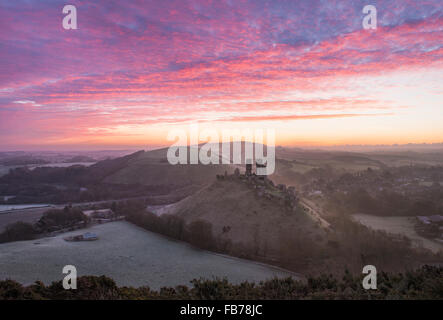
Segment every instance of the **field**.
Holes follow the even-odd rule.
[[[6,175],[11,170],[9,169],[13,169],[20,166],[8,166],[0,165],[0,177]]]
[[[29,209],[45,207],[49,207],[51,205],[47,204],[25,204],[21,205],[0,205],[0,213],[7,211],[11,211],[18,210],[20,211]]]
[[[0,232],[2,232],[7,225],[20,221],[33,224],[39,220],[45,211],[49,209],[48,207],[43,207],[41,208],[36,208],[21,210],[12,211],[4,212],[0,212]]]
[[[137,287],[147,285],[154,289],[158,289],[163,286],[188,285],[190,280],[197,278],[227,277],[231,282],[238,283],[246,280],[253,281],[259,281],[271,278],[275,276],[288,276],[294,274],[272,267],[250,261],[228,257],[196,249],[184,243],[171,240],[156,234],[146,231],[127,222],[115,222],[95,226],[84,230],[62,234],[56,237],[27,241],[0,244],[0,279],[10,278],[25,284],[29,284],[41,279],[46,284],[63,278],[62,269],[65,265],[76,265],[78,275],[105,275],[114,279],[119,286],[133,286]],[[100,240],[88,242],[65,242],[62,237],[78,234],[84,231],[95,232]]]
[[[439,250],[443,250],[443,244],[420,236],[415,232],[414,227],[414,217],[382,217],[364,214],[356,214],[352,217],[362,224],[375,230],[381,230],[393,234],[401,235],[405,236],[411,240],[414,246],[419,247],[423,247],[431,250],[434,252],[438,252]]]

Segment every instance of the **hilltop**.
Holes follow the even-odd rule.
[[[289,255],[295,249],[294,256],[304,255],[304,257],[293,263],[299,267],[306,266],[308,253],[311,250],[315,251],[314,247],[327,246],[327,234],[331,231],[322,226],[299,206],[295,190],[282,185],[276,186],[268,179],[260,179],[256,176],[235,175],[220,175],[209,185],[190,196],[176,203],[163,208],[163,216],[177,217],[189,226],[200,224],[201,228],[209,229],[218,250],[232,255],[279,264],[282,260],[280,257]]]
[[[192,185],[198,186],[202,186],[211,181],[216,174],[221,174],[225,171],[232,172],[234,167],[227,165],[179,164],[171,165],[167,160],[167,148],[143,152],[145,151],[141,151],[127,162],[125,166],[105,177],[102,182],[114,184],[138,184],[148,186],[168,186],[172,189],[180,188]]]

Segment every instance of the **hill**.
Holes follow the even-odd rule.
[[[151,220],[150,224],[163,224],[163,229],[174,229],[179,236],[166,232],[164,233],[203,248],[231,255],[278,265],[294,271],[306,274],[316,274],[320,272],[341,272],[345,268],[358,273],[365,264],[375,264],[380,270],[395,271],[413,268],[430,261],[438,261],[442,258],[424,249],[417,250],[411,247],[409,239],[396,237],[383,232],[372,230],[351,220],[344,216],[335,218],[326,226],[299,204],[298,196],[290,197],[294,190],[280,185],[276,187],[270,180],[261,180],[240,175],[218,176],[216,180],[192,195],[176,203],[163,207],[159,218]]]
[[[163,214],[179,217],[188,225],[200,223],[210,229],[219,249],[224,252],[234,255],[268,262],[279,261],[282,254],[287,254],[294,249],[304,252],[318,246],[326,245],[326,234],[330,231],[322,227],[298,205],[292,189],[287,190],[276,188],[270,180],[248,179],[242,175],[238,176],[233,175],[220,178],[196,193],[176,203],[168,206],[163,210]],[[306,260],[300,259],[297,264],[304,264]]]
[[[198,186],[202,186],[212,180],[216,174],[222,174],[226,171],[233,172],[233,167],[229,165],[221,165],[183,164],[171,165],[167,160],[166,156],[168,148],[144,152],[142,151],[128,161],[126,165],[118,170],[107,176],[102,181],[106,183],[117,184],[138,184],[148,186],[168,186],[172,189],[177,189],[192,185]]]

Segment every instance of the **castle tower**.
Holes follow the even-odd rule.
[[[252,174],[252,160],[250,159],[246,159],[246,168],[245,175],[247,176],[251,176]]]

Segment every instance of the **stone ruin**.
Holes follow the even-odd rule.
[[[266,198],[275,202],[291,210],[295,211],[299,202],[298,194],[294,186],[287,186],[283,184],[274,185],[273,181],[266,176],[259,176],[252,172],[252,164],[247,163],[245,173],[241,175],[239,168],[234,169],[234,174],[230,175],[225,171],[224,175],[216,175],[217,180],[239,181],[244,183],[254,190],[257,197],[260,198]]]

